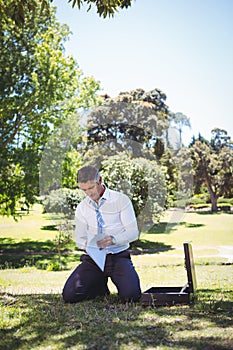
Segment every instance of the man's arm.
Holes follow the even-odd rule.
[[[84,250],[86,249],[87,241],[87,225],[85,221],[82,217],[80,212],[77,208],[75,215],[75,239],[77,247]]]
[[[120,213],[120,218],[122,223],[124,227],[124,231],[114,237],[116,241],[116,244],[124,244],[132,242],[138,239],[139,235],[139,232],[136,218],[133,206],[131,201],[128,198],[127,202],[127,206],[126,204],[122,209]]]
[[[131,202],[127,196],[124,196],[122,201],[121,202],[120,219],[123,226],[123,230],[115,235],[114,234],[105,236],[104,239],[101,240],[97,242],[99,248],[105,248],[111,245],[124,245],[134,241],[138,239],[139,234],[136,217],[135,218],[135,213]]]

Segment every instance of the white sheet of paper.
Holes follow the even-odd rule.
[[[91,240],[86,248],[86,251],[91,258],[92,258],[102,271],[104,271],[105,262],[106,258],[106,250],[104,249],[100,250],[98,246],[97,245],[97,240],[101,239],[96,237]]]

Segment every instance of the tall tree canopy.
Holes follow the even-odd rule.
[[[86,158],[93,156],[93,146],[98,147],[102,156],[111,154],[115,152],[127,151],[131,153],[133,157],[141,157],[146,155],[149,158],[160,158],[163,153],[165,145],[165,135],[169,125],[169,115],[168,108],[165,103],[166,95],[158,89],[147,92],[142,89],[139,89],[128,92],[122,92],[115,99],[108,96],[103,96],[104,102],[99,106],[94,108],[88,117],[87,130],[87,149]]]
[[[0,0],[0,5],[1,11],[9,17],[17,23],[15,24],[21,25],[25,20],[26,14],[29,12],[27,11],[34,12],[37,10],[39,1],[41,13],[49,9],[49,4],[53,2],[53,0],[11,0],[6,3],[4,0]],[[120,9],[129,8],[132,4],[133,0],[113,0],[109,1],[97,0],[62,0],[72,4],[72,8],[76,6],[80,9],[82,6],[87,5],[87,11],[89,11],[93,5],[96,6],[96,10],[100,17],[114,16],[115,13]]]
[[[1,164],[0,171],[0,209],[2,214],[15,214],[16,203],[19,198],[24,197],[26,203],[33,203],[35,196],[38,192],[38,168],[41,152],[52,131],[61,124],[64,119],[75,113],[79,107],[89,107],[97,102],[95,93],[99,88],[99,84],[92,78],[83,77],[82,73],[78,68],[77,64],[72,57],[65,57],[63,44],[69,34],[69,30],[67,26],[59,24],[54,15],[54,10],[47,8],[46,12],[41,13],[38,7],[34,12],[25,12],[25,21],[23,25],[15,29],[14,21],[3,12],[0,23],[0,70],[1,74],[0,91],[0,160]],[[5,7],[12,6],[12,0],[4,1]]]

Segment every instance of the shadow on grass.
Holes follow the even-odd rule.
[[[162,234],[166,233],[168,234],[174,231],[177,226],[178,225],[174,223],[162,222],[157,223],[159,224],[150,225],[148,230],[145,228],[146,233],[157,234]]]
[[[176,227],[180,225],[184,226],[187,228],[197,228],[205,226],[205,224],[198,224],[186,222],[171,223],[167,222],[161,222],[157,224],[155,224],[146,231],[147,233],[152,234],[169,234],[175,231]]]
[[[26,267],[36,267],[37,269],[58,271],[56,270],[64,270],[69,269],[68,264],[72,262],[76,262],[79,256],[80,255],[74,254],[67,254],[63,253],[60,257],[58,254],[34,254],[36,253],[28,255],[24,254],[8,254],[0,255],[0,269],[16,269]]]
[[[11,238],[0,238],[0,268],[21,268],[27,266],[34,266],[40,269],[45,269],[49,268],[53,269],[59,268],[58,263],[60,260],[60,268],[65,269],[68,263],[71,262],[76,261],[78,255],[72,254],[66,250],[74,248],[74,243],[69,244],[61,250],[61,256],[58,255],[58,251],[56,246],[54,242],[50,240],[44,241],[33,241],[29,239],[24,239],[19,242]]]
[[[200,310],[204,312],[210,312],[214,314],[223,313],[230,316],[231,318],[231,324],[233,327],[233,321],[232,317],[233,309],[233,290],[211,289],[201,289],[197,290],[197,298],[196,309]],[[220,323],[222,327],[226,326],[224,322],[224,320],[220,320]]]
[[[0,253],[8,253],[37,252],[56,252],[57,250],[55,245],[53,241],[52,240],[40,241],[36,241],[28,239],[22,239],[21,241],[17,241],[14,239],[7,237],[5,238],[0,238]]]
[[[203,224],[198,224],[185,222],[182,222],[178,224],[187,228],[197,228],[202,227],[207,225]]]
[[[226,292],[224,301],[218,301],[219,294],[215,293],[213,298],[212,291],[206,290],[200,293],[198,301],[192,307],[184,306],[149,308],[145,308],[139,304],[120,304],[116,295],[111,295],[104,299],[98,299],[75,304],[64,304],[60,295],[0,295],[3,312],[0,334],[2,349],[6,350],[47,348],[56,349],[93,349],[97,350],[110,349],[126,349],[167,348],[201,350],[205,349],[218,350],[233,350],[230,332],[225,331],[232,326],[232,320],[229,313],[229,307],[232,307],[232,292]],[[218,309],[209,309],[209,301],[212,297],[214,303],[218,304]],[[213,336],[213,327],[216,332]]]
[[[46,226],[42,226],[41,229],[42,230],[54,231],[58,231],[57,226],[58,225],[44,225]]]
[[[9,237],[4,238],[0,238],[0,268],[20,268],[26,266],[34,266],[39,269],[46,269],[54,266],[54,269],[56,269],[57,262],[59,259],[57,247],[54,241],[50,240],[42,241],[34,241],[26,238],[18,241]],[[161,242],[153,242],[141,239],[135,242],[131,245],[131,254],[158,253],[172,249],[170,245],[167,245]],[[65,269],[68,263],[76,261],[77,257],[74,253],[76,248],[75,242],[72,240],[71,242],[61,249],[62,255],[60,258],[62,269]],[[55,225],[49,225],[42,228],[46,230],[50,229],[55,230]]]
[[[144,254],[151,254],[158,253],[171,250],[174,249],[171,245],[168,245],[162,242],[153,242],[148,240],[142,239],[139,240],[132,243],[131,242],[130,248],[131,254],[135,255]]]
[[[19,242],[11,238],[0,238],[0,268],[20,268],[26,266],[34,266],[40,269],[46,269],[53,266],[55,267],[59,259],[58,251],[54,242],[50,240],[44,241],[33,241],[29,239],[24,239]],[[172,247],[161,242],[153,242],[141,239],[135,242],[133,242],[130,249],[132,254],[158,253],[162,251],[167,251],[172,249]],[[77,255],[75,251],[76,247],[75,242],[73,241],[61,249],[61,256],[60,258],[62,266],[65,269],[68,263],[72,262],[77,260]]]

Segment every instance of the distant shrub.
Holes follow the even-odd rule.
[[[82,191],[78,189],[72,190],[74,189],[63,188],[61,189],[51,191],[49,195],[45,196],[44,200],[43,201],[44,211],[47,213],[51,213],[62,214],[66,217],[72,217],[78,204],[81,202],[84,197],[84,195]]]
[[[198,205],[205,204],[207,203],[208,199],[207,195],[203,194],[197,194],[193,196],[190,201],[190,204],[194,205]]]
[[[219,203],[218,205],[218,209],[222,211],[230,211],[231,209],[231,205],[230,205],[223,203]]]
[[[205,204],[193,204],[190,206],[194,209],[200,210],[201,209],[211,209],[211,204],[207,203],[203,203]]]
[[[223,203],[227,205],[233,205],[233,198],[228,198],[220,197],[218,201],[218,203]]]

